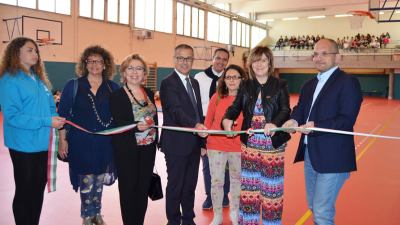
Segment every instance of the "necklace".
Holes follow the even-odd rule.
[[[148,106],[148,104],[147,100],[144,100],[143,103],[140,103],[135,97],[133,93],[130,88],[129,88],[127,84],[125,85],[128,91],[133,98],[136,103],[142,107],[144,107]],[[147,99],[147,95],[144,92],[142,88],[142,91],[144,95],[145,99]]]
[[[88,95],[89,99],[90,99],[92,104],[92,108],[96,116],[96,120],[104,127],[106,127],[106,128],[110,126],[113,120],[113,118],[112,116],[108,122],[104,122],[101,118],[96,108],[94,99],[93,98],[89,93]]]

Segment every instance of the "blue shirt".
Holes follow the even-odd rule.
[[[0,103],[2,110],[4,119],[3,123],[4,133],[4,142],[7,147],[18,151],[30,153],[35,152],[47,151],[49,145],[51,125],[51,117],[57,115],[53,97],[51,93],[37,75],[32,73],[32,77],[20,69],[17,73],[12,75],[8,73],[4,74],[0,79]]]
[[[70,80],[65,86],[62,93],[58,110],[59,114],[69,120],[86,129],[94,132],[106,130],[114,127],[113,121],[109,107],[109,98],[112,91],[120,88],[117,84],[109,80],[103,80],[95,96],[90,90],[90,85],[86,75],[78,79],[78,89],[73,103],[73,80]],[[68,132],[67,141],[68,139],[68,157],[70,169],[70,179],[74,189],[77,190],[79,184],[78,175],[82,175],[93,174],[97,175],[105,173],[114,174],[115,170],[113,163],[113,150],[110,136],[96,135],[84,132],[73,127]],[[72,117],[70,114],[72,108]]]
[[[310,115],[313,105],[320,92],[327,81],[333,73],[338,67],[339,66],[336,66],[322,73],[319,73],[317,76],[318,82],[315,90],[313,96],[312,104],[311,105],[309,114],[307,118],[307,123]],[[308,137],[309,136],[305,135],[304,142],[306,145],[308,142]]]

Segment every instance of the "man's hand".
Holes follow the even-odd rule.
[[[195,129],[198,130],[207,130],[207,127],[200,123],[198,123],[195,125]],[[197,133],[200,137],[204,138],[208,136],[208,133],[197,132]]]
[[[296,120],[292,119],[291,119],[287,121],[281,126],[284,128],[291,128],[298,127],[298,124]],[[290,130],[286,130],[286,132],[290,133],[294,133],[297,132],[293,129],[288,129]]]
[[[313,128],[314,126],[314,122],[312,121],[308,121],[307,123],[299,127],[304,128]],[[303,131],[299,131],[304,134],[308,134],[313,131],[307,130],[301,130]]]

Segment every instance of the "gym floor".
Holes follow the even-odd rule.
[[[358,165],[358,171],[351,174],[350,178],[345,184],[338,198],[336,210],[336,224],[341,225],[394,225],[399,223],[400,219],[399,206],[400,208],[400,141],[357,136],[355,137]],[[312,215],[307,209],[305,194],[303,168],[303,163],[292,164],[299,139],[299,134],[294,134],[286,150],[284,209],[283,225],[308,225],[312,224]],[[60,225],[81,224],[79,195],[72,190],[69,180],[68,169],[68,164],[58,161],[57,180],[57,191],[53,193],[46,193],[41,218],[41,225]],[[364,101],[355,128],[356,132],[370,133],[395,136],[400,136],[400,101],[366,97]],[[14,192],[13,170],[7,147],[3,143],[2,116],[0,112],[0,209],[0,224],[9,225],[14,224],[11,206]],[[122,224],[120,212],[117,184],[104,188],[103,205],[102,213],[108,225],[118,225]],[[196,215],[195,222],[199,225],[205,225],[211,222],[213,215],[212,211],[202,211],[201,206],[205,197],[202,173],[200,168],[198,185],[196,191],[195,211]],[[145,225],[163,225],[167,222],[165,214],[165,199],[157,201],[149,201]],[[157,151],[156,166],[157,170],[162,178],[164,189],[167,182],[166,168],[163,153]],[[224,209],[224,225],[230,225],[228,209]],[[298,96],[291,96],[292,107],[297,101]]]

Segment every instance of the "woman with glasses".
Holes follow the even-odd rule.
[[[58,110],[59,114],[71,121],[88,130],[95,132],[102,131],[114,127],[114,120],[111,115],[109,104],[109,98],[112,92],[120,87],[111,80],[115,72],[115,66],[113,57],[108,51],[100,46],[88,46],[81,55],[78,63],[76,67],[76,73],[79,78],[71,80],[65,86],[62,93]],[[68,157],[71,183],[75,191],[80,190],[81,204],[81,215],[84,225],[105,225],[101,213],[101,201],[103,189],[103,184],[110,185],[115,181],[116,177],[115,168],[113,164],[113,151],[111,141],[111,137],[87,133],[73,127],[69,127],[60,131],[59,154],[61,158]]]
[[[117,126],[122,126],[135,123],[138,125],[132,130],[113,136],[114,155],[119,179],[118,185],[119,189],[121,212],[124,225],[136,225],[143,224],[148,203],[148,192],[152,175],[156,152],[156,145],[158,138],[157,129],[150,127],[158,124],[157,111],[154,99],[154,93],[149,89],[143,86],[146,80],[148,73],[148,69],[144,60],[138,54],[134,54],[127,57],[122,63],[120,68],[121,78],[123,86],[112,94],[110,100],[110,110]]]
[[[222,203],[224,195],[225,165],[229,162],[230,188],[231,199],[230,204],[230,218],[233,225],[238,223],[240,188],[241,154],[240,140],[239,137],[229,137],[221,135],[210,135],[207,139],[207,152],[209,159],[211,179],[211,197],[213,205],[214,217],[211,225],[218,225],[222,223]],[[218,81],[217,92],[211,97],[207,113],[205,119],[205,126],[211,129],[220,130],[222,119],[226,110],[233,102],[241,84],[242,80],[246,78],[246,74],[242,68],[236,65],[229,65],[225,70]],[[243,119],[241,112],[239,116],[236,120],[233,130],[240,130]]]
[[[244,82],[233,104],[227,109],[222,123],[225,130],[231,131],[234,126],[234,121],[243,113],[243,122],[240,130],[257,129],[264,129],[264,133],[246,134],[241,134],[240,138],[242,151],[241,164],[241,188],[239,214],[239,224],[259,224],[260,216],[260,212],[262,215],[262,224],[281,224],[281,220],[283,207],[283,189],[284,159],[285,143],[290,139],[290,135],[284,132],[271,132],[270,129],[281,126],[289,118],[290,114],[289,96],[286,82],[272,76],[274,69],[272,51],[267,47],[259,46],[251,50],[248,60],[249,74],[249,80]]]

